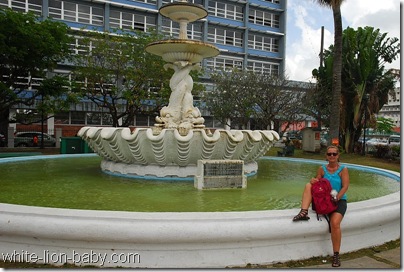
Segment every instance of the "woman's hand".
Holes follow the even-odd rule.
[[[319,181],[319,179],[317,178],[313,178],[310,180],[310,184],[313,184]]]

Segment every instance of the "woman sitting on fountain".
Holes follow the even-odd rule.
[[[308,210],[309,206],[312,201],[311,186],[321,178],[325,178],[329,180],[333,189],[338,192],[336,198],[338,205],[337,210],[330,214],[331,237],[334,255],[332,265],[334,267],[339,267],[340,265],[339,253],[341,244],[341,230],[340,225],[347,208],[347,200],[346,192],[349,186],[349,174],[347,168],[339,164],[339,156],[338,147],[334,146],[328,146],[326,153],[326,158],[328,162],[328,165],[319,166],[316,177],[311,179],[306,185],[303,193],[301,209],[298,215],[293,218],[293,221],[306,220],[311,219],[308,216]]]

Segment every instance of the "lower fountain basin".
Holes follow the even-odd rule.
[[[243,160],[245,164],[245,173],[249,174],[257,171],[257,159],[265,154],[279,138],[278,132],[270,130],[261,131],[241,130],[216,130],[211,134],[209,130],[197,129],[190,130],[186,136],[180,135],[177,129],[163,129],[158,135],[154,135],[152,128],[136,128],[133,132],[128,128],[94,127],[83,127],[78,133],[89,145],[95,152],[103,158],[102,169],[111,173],[136,176],[152,176],[163,177],[167,176],[178,177],[191,177],[195,175],[198,160]]]

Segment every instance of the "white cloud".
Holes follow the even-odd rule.
[[[333,15],[331,9],[320,6],[311,0],[288,0],[288,20],[286,58],[286,74],[291,80],[312,81],[311,71],[319,66],[319,56],[321,40],[321,26],[325,26],[324,35],[324,48],[328,48],[333,43],[334,37]],[[395,0],[358,0],[352,1],[346,0],[341,7],[341,13],[343,17],[343,29],[349,26],[355,28],[369,26],[379,28],[382,33],[388,33],[388,37],[395,37],[400,38],[400,3]],[[400,68],[400,60],[396,60],[393,64],[386,64],[386,68]]]

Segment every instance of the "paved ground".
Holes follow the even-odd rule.
[[[301,269],[299,268],[308,269],[345,269],[343,270],[352,269],[401,269],[401,253],[400,240],[387,243],[385,245],[371,249],[366,249],[355,252],[344,254],[341,255],[341,266],[337,268],[332,267],[332,257],[314,258],[310,260],[294,261],[283,263],[279,263],[267,266],[255,266],[250,268],[268,268],[276,269],[280,268],[291,269]],[[386,247],[389,243],[391,247]],[[397,247],[393,248],[395,244]]]
[[[340,269],[358,269],[356,268],[365,269],[369,269],[374,268],[372,269],[388,268],[392,269],[397,268],[395,269],[401,268],[401,254],[400,247],[393,249],[374,254],[374,255],[365,256],[344,261],[345,260],[341,260],[341,264]],[[306,266],[303,268],[331,268],[331,260],[327,260],[327,263],[319,265],[310,266]]]

